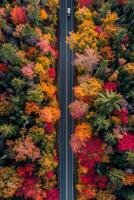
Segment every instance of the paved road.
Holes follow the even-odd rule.
[[[72,53],[66,43],[66,37],[73,28],[73,24],[74,16],[73,17],[74,9],[74,0],[61,0],[60,13],[60,57],[59,78],[59,93],[61,109],[61,120],[59,126],[59,130],[60,160],[60,170],[59,174],[60,196],[60,200],[74,200],[74,186],[73,167],[74,169],[73,160],[73,156],[69,143],[71,133],[72,135],[73,129],[73,121],[69,113],[68,106],[71,101],[72,103],[73,97],[72,91],[73,83],[73,69],[71,64],[72,60]],[[67,8],[71,8],[71,14],[69,17],[67,14]]]

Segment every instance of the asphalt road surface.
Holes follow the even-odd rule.
[[[60,200],[74,200],[74,168],[73,155],[69,143],[70,137],[73,131],[73,121],[70,115],[69,111],[68,106],[73,100],[73,91],[72,93],[74,75],[73,74],[73,68],[71,64],[73,56],[73,55],[68,46],[66,43],[66,38],[69,34],[69,32],[73,30],[74,24],[74,0],[61,0],[60,11],[60,25],[59,29],[60,31],[60,56],[59,77],[59,97],[61,108],[61,119],[59,125],[59,148],[60,159],[59,178]]]

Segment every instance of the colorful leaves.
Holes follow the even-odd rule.
[[[92,74],[94,69],[95,69],[97,64],[98,64],[99,59],[97,54],[95,50],[88,48],[85,49],[83,54],[76,53],[74,61],[73,62],[73,66],[74,64],[79,72],[83,72],[84,71],[86,73]]]
[[[91,0],[79,0],[80,7],[88,6],[92,4],[93,1]]]
[[[116,2],[79,0],[75,14],[76,20],[76,28],[67,39],[67,41],[74,52],[74,59],[73,63],[76,68],[76,82],[73,89],[74,93],[74,100],[69,106],[71,115],[75,120],[75,128],[70,140],[73,153],[75,153],[77,157],[77,176],[78,178],[76,187],[77,193],[77,199],[84,200],[94,199],[98,200],[107,199],[113,200],[120,199],[132,199],[134,195],[132,187],[134,183],[133,174],[133,165],[134,157],[133,153],[134,149],[133,144],[133,102],[133,76],[134,72],[132,51],[133,43],[129,44],[132,40],[133,30],[129,26],[130,21],[132,21],[133,17],[126,18],[127,14],[131,17],[131,2],[125,1],[118,1]],[[83,124],[89,125],[92,131],[86,131]],[[125,9],[125,13],[121,11]],[[86,104],[88,109],[86,111]],[[129,190],[130,195],[127,194]]]
[[[125,134],[120,140],[119,138],[118,145],[118,150],[121,151],[134,151],[134,135],[130,134]]]
[[[16,25],[26,23],[26,13],[24,7],[14,7],[11,12],[11,18],[14,24]]]
[[[11,151],[14,155],[16,161],[21,161],[25,160],[24,161],[29,158],[30,159],[33,161],[35,161],[35,160],[40,158],[41,157],[40,153],[40,149],[37,147],[36,146],[32,140],[33,139],[29,136],[26,136],[26,137],[16,140],[12,146],[11,147]]]
[[[84,103],[81,101],[75,100],[74,102],[69,105],[70,111],[71,114],[74,119],[81,119],[87,112],[89,107],[88,104]]]
[[[58,200],[57,178],[56,173],[58,163],[56,141],[57,138],[55,126],[60,116],[60,112],[56,95],[57,90],[56,77],[56,65],[58,56],[57,43],[57,13],[59,5],[59,0],[48,0],[45,5],[43,1],[33,0],[26,0],[24,1],[2,1],[0,11],[0,79],[1,77],[0,86],[0,136],[2,140],[0,143],[2,148],[3,148],[0,154],[0,198],[3,199],[9,198],[14,199],[26,199],[37,200],[52,199]]]

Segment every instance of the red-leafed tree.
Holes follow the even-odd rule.
[[[93,0],[79,0],[80,7],[88,6],[92,4]]]

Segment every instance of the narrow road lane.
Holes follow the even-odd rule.
[[[73,30],[74,22],[73,24],[74,16],[73,17],[74,9],[74,0],[63,0],[61,1],[60,12],[60,60],[59,81],[59,93],[61,109],[61,119],[59,127],[60,153],[60,173],[59,177],[60,187],[60,200],[74,200],[74,190],[73,169],[74,168],[73,161],[73,155],[69,144],[70,136],[73,131],[73,121],[69,113],[68,106],[72,101],[73,97],[72,91],[73,85],[73,69],[71,64],[72,60],[72,53],[66,43],[66,38],[70,31]]]

